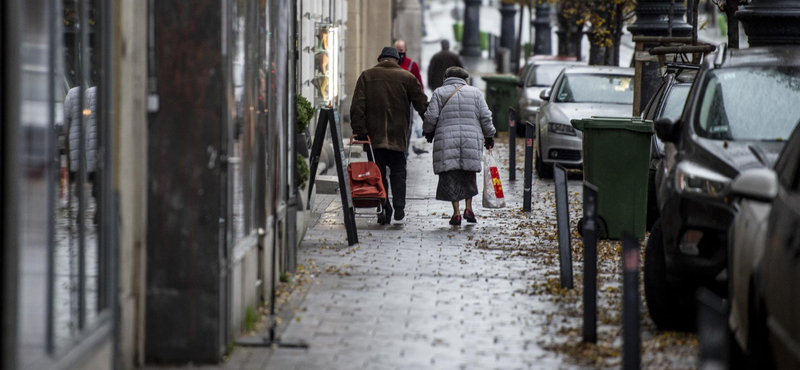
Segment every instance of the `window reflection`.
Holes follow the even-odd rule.
[[[53,191],[56,195],[53,255],[52,341],[56,350],[68,347],[82,330],[94,324],[100,310],[100,276],[104,255],[99,243],[103,218],[100,211],[103,175],[101,158],[103,125],[101,101],[103,72],[102,67],[102,3],[98,0],[64,0],[59,69],[60,74],[55,91],[56,109],[61,117],[61,122],[56,121],[56,171]]]

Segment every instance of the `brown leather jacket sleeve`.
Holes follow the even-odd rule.
[[[366,85],[364,81],[364,74],[362,73],[358,79],[351,104],[350,113],[351,127],[354,134],[366,134],[367,130],[365,112],[366,114]]]
[[[416,78],[410,78],[408,84],[408,98],[411,103],[420,116],[424,120],[424,115],[427,109],[428,103],[428,99],[422,89],[420,84]]]

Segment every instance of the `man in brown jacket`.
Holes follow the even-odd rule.
[[[406,188],[406,152],[409,144],[408,139],[410,116],[411,112],[409,108],[410,103],[421,117],[425,114],[427,107],[427,98],[416,78],[410,73],[399,66],[400,56],[394,47],[385,47],[378,59],[379,63],[374,67],[363,71],[357,82],[350,111],[352,131],[361,140],[365,140],[368,135],[371,140],[375,155],[375,161],[380,169],[387,195],[389,194],[389,186],[386,174],[386,167],[390,170],[393,211],[388,200],[384,207],[384,213],[377,218],[380,224],[390,224],[392,212],[397,220],[402,220],[404,215]]]

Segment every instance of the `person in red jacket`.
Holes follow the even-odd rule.
[[[396,40],[393,47],[398,51],[400,58],[400,67],[409,72],[417,79],[424,93],[424,85],[421,77],[419,64],[406,56],[407,47],[404,40]],[[409,129],[407,135],[407,142],[410,143],[411,137],[414,127],[413,108],[411,114],[411,119],[409,123]],[[408,148],[404,157],[408,158],[411,145],[408,145]]]
[[[405,70],[413,74],[419,82],[424,92],[424,85],[421,76],[420,72],[420,68],[418,64],[410,58],[406,56],[407,49],[406,44],[404,40],[397,40],[394,44],[395,50],[396,48],[400,56],[400,66]]]

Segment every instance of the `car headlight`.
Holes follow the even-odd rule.
[[[575,129],[571,125],[567,125],[563,124],[550,122],[548,125],[548,131],[555,134],[567,135],[572,136],[576,136]]]
[[[719,198],[726,197],[731,179],[718,173],[705,168],[693,163],[684,161],[678,164],[676,170],[676,181],[677,189],[681,192],[693,193],[705,196]]]

